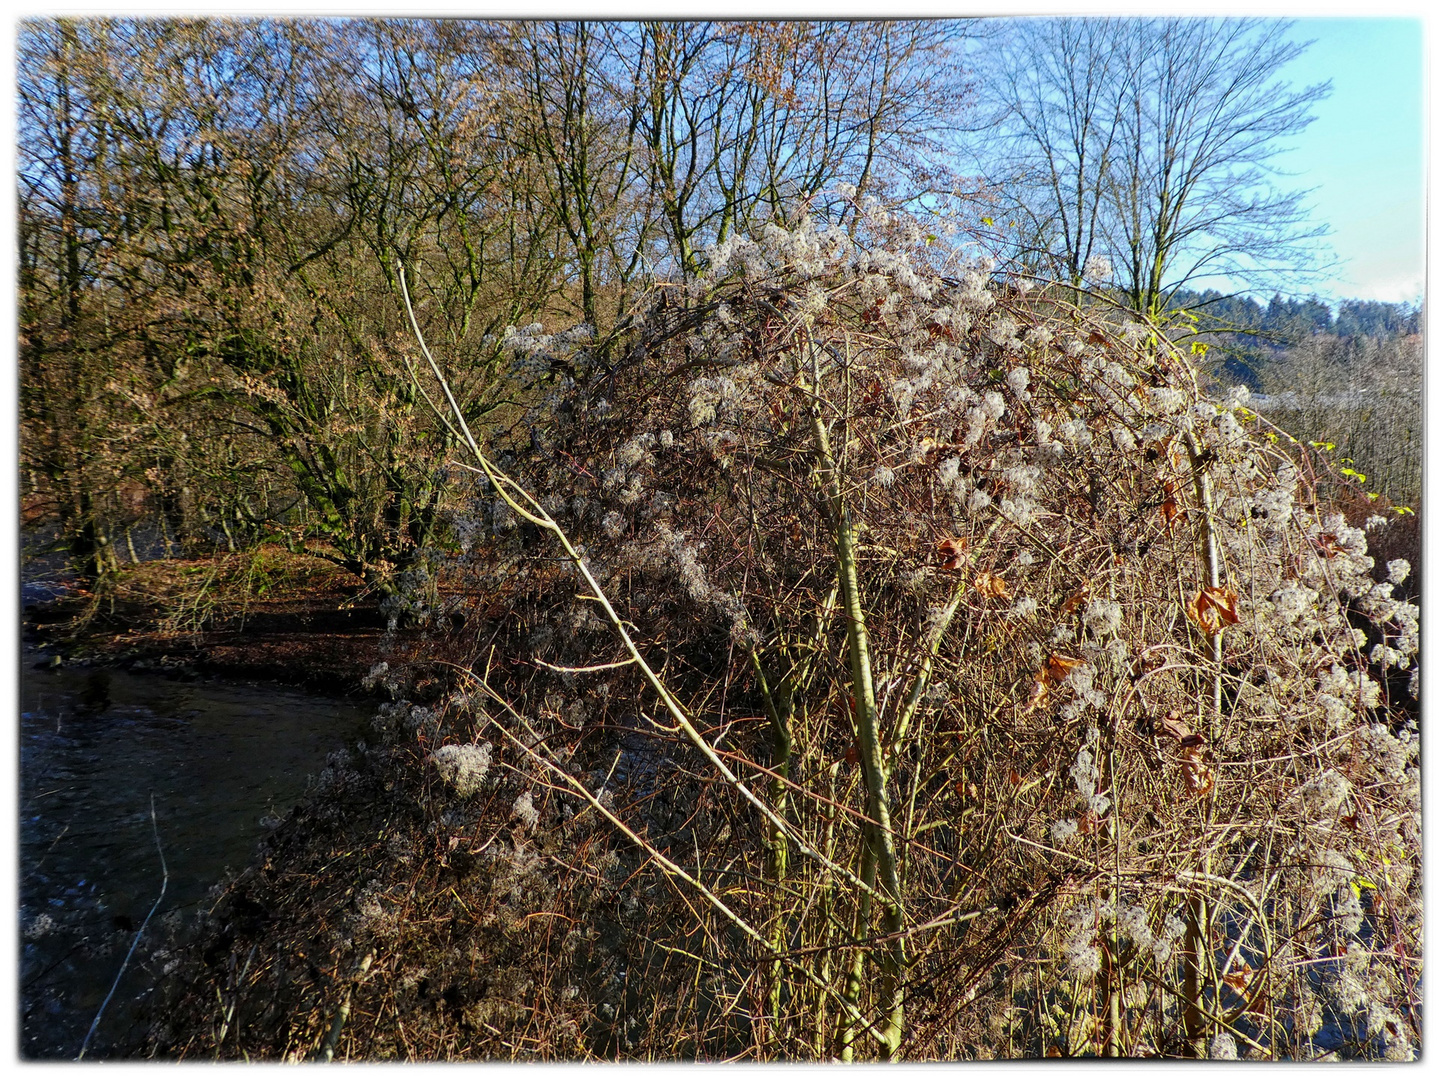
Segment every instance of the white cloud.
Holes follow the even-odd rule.
[[[1335,282],[1331,288],[1338,298],[1378,301],[1393,303],[1416,303],[1423,299],[1425,291],[1425,280],[1421,273],[1407,273],[1388,277],[1372,278],[1359,283]]]

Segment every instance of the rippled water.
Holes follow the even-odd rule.
[[[160,939],[164,915],[195,911],[217,880],[248,863],[268,815],[283,816],[303,793],[309,776],[324,766],[326,755],[358,736],[371,710],[361,705],[263,685],[207,681],[179,682],[161,675],[100,669],[34,668],[41,657],[27,650],[22,658],[20,767],[21,1041],[26,1058],[73,1058],[162,885],[161,864],[151,820],[151,797],[169,878],[163,905],[147,928],[143,945]],[[132,970],[121,983],[86,1056],[123,1031],[133,1002],[147,989]]]

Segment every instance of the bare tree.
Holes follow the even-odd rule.
[[[1421,493],[1421,464],[1423,457],[1421,390],[1423,369],[1421,336],[1407,335],[1385,338],[1362,336],[1344,337],[1316,334],[1287,350],[1265,370],[1266,413],[1302,442],[1327,451],[1342,476],[1397,503],[1418,505]]]
[[[104,220],[107,189],[103,180],[113,150],[103,134],[111,104],[103,86],[96,83],[91,56],[107,42],[106,27],[61,20],[23,25],[17,51],[19,144],[17,159],[20,202],[20,310],[21,414],[25,432],[24,463],[33,487],[41,487],[60,528],[61,538],[83,574],[97,579],[116,567],[113,539],[118,525],[117,493],[134,473],[135,456],[116,452],[118,446],[135,447],[125,438],[130,418],[112,387],[127,380],[124,355],[114,349],[116,311],[103,299],[94,305],[88,284],[106,273],[110,254]]]
[[[1284,271],[1292,280],[1314,266],[1323,229],[1307,219],[1303,192],[1285,187],[1277,160],[1287,138],[1303,130],[1313,118],[1310,108],[1330,91],[1328,83],[1296,88],[1279,73],[1307,47],[1289,37],[1290,23],[1272,21],[1169,18],[1165,19],[1069,19],[1016,22],[1007,43],[995,52],[994,71],[985,81],[994,119],[992,179],[1009,192],[1018,231],[1011,239],[1016,256],[1052,276],[1078,284],[1088,263],[1097,281],[1111,277],[1135,310],[1157,315],[1173,290],[1222,273],[1257,282]]]
[[[22,34],[23,358],[26,407],[25,461],[51,489],[74,553],[103,571],[120,512],[113,493],[138,483],[156,503],[178,508],[184,529],[233,546],[279,532],[348,568],[380,591],[437,536],[447,435],[410,394],[388,257],[397,250],[427,270],[422,317],[462,370],[454,375],[473,420],[504,401],[500,341],[509,323],[528,321],[554,290],[556,230],[528,160],[501,132],[494,28],[482,23],[115,21],[27,24]]]
[[[966,105],[969,89],[962,76],[957,46],[970,30],[964,22],[878,22],[739,24],[647,23],[627,29],[625,47],[637,74],[638,135],[646,153],[645,168],[667,244],[663,259],[683,277],[693,277],[701,270],[700,249],[775,221],[791,224],[830,189],[841,184],[897,202],[924,196],[948,178],[937,154]],[[828,208],[843,216],[846,202],[830,190]]]
[[[1000,44],[999,59],[984,92],[992,108],[1001,109],[996,132],[1008,171],[994,173],[992,179],[1011,194],[1010,212],[1023,223],[1016,253],[1022,263],[1075,285],[1081,284],[1085,264],[1103,245],[1106,181],[1120,137],[1120,117],[1114,103],[1131,76],[1118,42],[1124,30],[1118,19],[1061,19],[1017,22]]]

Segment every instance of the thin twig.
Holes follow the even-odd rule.
[[[148,924],[163,900],[168,884],[168,870],[161,845],[152,794],[151,799],[151,817],[152,827],[162,867],[162,886],[155,902],[137,932],[107,995],[100,1007],[81,1046],[76,1058],[77,1062],[82,1059],[125,972],[138,944]]]

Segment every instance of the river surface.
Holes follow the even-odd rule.
[[[215,883],[248,863],[269,817],[283,817],[303,795],[309,777],[323,768],[327,754],[356,739],[372,710],[367,706],[262,684],[175,680],[164,675],[97,668],[36,668],[46,657],[26,647],[21,657],[19,930],[21,934],[21,1050],[26,1058],[74,1059],[130,947],[161,891],[163,878],[156,832],[169,876],[163,902],[147,926],[138,953],[162,940],[171,926],[200,911]],[[133,1005],[148,989],[132,961],[86,1053],[91,1058],[126,1030]]]

